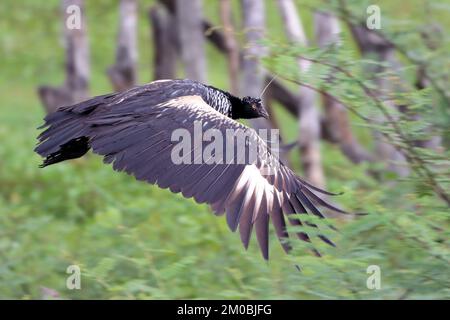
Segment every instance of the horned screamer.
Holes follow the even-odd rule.
[[[62,107],[45,118],[44,130],[38,137],[39,143],[34,151],[45,158],[42,167],[82,156],[89,150],[104,157],[104,163],[113,163],[113,169],[131,174],[136,178],[194,199],[199,203],[208,203],[217,216],[225,213],[227,222],[232,232],[238,229],[244,246],[248,247],[253,227],[264,259],[269,259],[268,242],[270,219],[284,249],[289,252],[290,246],[284,239],[288,238],[286,227],[286,217],[291,224],[299,226],[305,223],[300,219],[289,219],[289,215],[300,214],[311,214],[324,218],[318,207],[325,207],[334,211],[346,213],[321,199],[315,192],[333,195],[304,181],[275,157],[266,143],[254,130],[235,120],[269,117],[259,98],[245,97],[241,99],[225,91],[195,81],[186,80],[160,80],[122,92],[98,96],[74,105]],[[200,123],[202,131],[213,129],[224,137],[223,146],[228,143],[227,139],[234,138],[226,132],[238,132],[246,134],[246,142],[236,146],[232,153],[228,153],[225,161],[208,162],[206,158],[199,162],[194,158],[198,148],[206,147],[211,141],[202,141],[200,145],[193,144],[184,158],[191,160],[175,164],[172,158],[176,144],[171,138],[174,131],[178,129],[194,133],[196,124]],[[256,146],[258,150],[256,157],[246,156],[242,159],[237,159],[243,150],[246,155]],[[311,242],[307,232],[297,232],[297,236],[304,241]],[[319,233],[318,237],[330,245],[335,245],[329,239]]]

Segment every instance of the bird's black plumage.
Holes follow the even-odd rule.
[[[268,115],[259,100],[248,97],[240,99],[222,90],[190,80],[160,80],[119,93],[99,96],[75,105],[62,107],[45,118],[45,131],[38,136],[39,143],[35,151],[45,158],[43,166],[84,155],[90,147],[93,152],[103,156],[105,162],[112,163],[115,170],[127,172],[137,178],[195,199],[198,203],[208,203],[217,215],[226,213],[226,220],[231,230],[239,230],[244,247],[248,246],[253,227],[264,258],[268,260],[268,223],[271,218],[278,238],[287,238],[285,215],[311,213],[323,218],[317,205],[341,212],[318,197],[313,191],[330,194],[305,182],[275,158],[265,143],[254,130],[234,120],[241,118],[254,118]],[[180,128],[193,132],[194,121],[202,120],[202,131],[214,128],[225,137],[227,129],[246,133],[248,140],[245,149],[256,145],[261,151],[256,159],[247,159],[242,163],[217,163],[181,164],[175,165],[171,160],[171,153],[174,143],[171,139],[172,131]],[[298,238],[310,242],[309,236],[303,232],[297,232]],[[288,219],[292,225],[302,225],[301,219]],[[193,161],[196,153],[193,145],[190,156]],[[284,249],[289,250],[288,243],[282,242]],[[203,141],[201,147],[205,148],[210,143]],[[321,239],[332,245],[327,238],[321,235]]]

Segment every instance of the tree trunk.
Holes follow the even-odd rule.
[[[239,68],[239,62],[240,56],[238,44],[235,37],[234,33],[234,29],[232,21],[231,2],[230,0],[220,0],[220,13],[221,19],[223,26],[223,32],[225,43],[228,62],[228,70],[230,82],[230,90],[232,94],[238,95]]]
[[[176,72],[177,46],[178,41],[177,36],[176,20],[174,16],[167,7],[165,7],[157,4],[151,8],[149,12],[149,17],[151,22],[152,28],[154,55],[153,62],[154,70],[153,79],[172,79],[176,77]]]
[[[322,99],[325,111],[324,124],[323,130],[327,130],[327,134],[334,143],[338,143],[343,154],[354,163],[359,163],[363,161],[371,161],[372,157],[357,141],[351,129],[348,113],[344,106],[328,96],[322,94]],[[315,12],[314,16],[315,34],[316,42],[319,47],[324,48],[331,45],[338,45],[340,40],[339,37],[340,29],[338,21],[332,14],[323,12]]]
[[[180,42],[181,58],[185,69],[186,77],[195,80],[202,82],[206,82],[206,64],[203,29],[202,18],[202,0],[176,0],[176,12],[179,40]]]
[[[415,141],[415,145],[419,147],[437,150],[442,146],[442,136],[432,136],[428,139]],[[430,86],[429,80],[424,76],[424,72],[423,67],[419,67],[417,73],[417,79],[415,85],[418,90],[422,90],[425,88]],[[418,120],[422,117],[417,113],[413,115],[413,120]],[[427,132],[431,132],[432,128],[429,127],[425,129]],[[429,48],[432,49],[434,48]]]
[[[321,133],[320,122],[320,116],[319,111],[316,105],[316,93],[311,89],[304,87],[300,88],[299,114],[301,115],[298,120],[299,122],[299,144],[301,151],[301,156],[302,164],[306,179],[310,182],[320,187],[324,187],[325,181],[322,165],[320,147],[320,137]],[[294,43],[306,46],[306,37],[293,0],[278,0],[278,5],[283,19],[286,32],[289,40]],[[301,72],[307,72],[311,63],[307,61],[299,59],[298,64]]]
[[[65,69],[66,73],[65,83],[62,87],[40,86],[37,91],[48,113],[55,111],[60,106],[73,104],[86,99],[89,97],[88,87],[90,75],[89,54],[89,48],[86,30],[86,21],[84,13],[84,0],[62,0],[62,11],[66,57]],[[77,26],[67,23],[70,18],[71,22],[74,17],[80,21],[79,26]]]
[[[263,88],[264,82],[264,74],[259,62],[264,53],[264,48],[259,45],[258,41],[260,41],[263,37],[265,29],[265,23],[264,2],[256,0],[241,0],[243,19],[243,29],[245,33],[245,39],[246,43],[244,51],[244,57],[242,64],[243,77],[241,83],[241,91],[243,95],[255,97],[259,97]],[[250,121],[253,127],[256,129],[268,128],[268,122],[264,119],[254,119]]]
[[[381,62],[387,62],[390,66],[377,65],[367,69],[367,72],[372,73],[376,85],[380,94],[380,100],[385,100],[382,95],[395,89],[393,83],[383,75],[387,68],[394,70],[398,68],[398,63],[395,58],[395,49],[392,45],[375,33],[364,26],[354,25],[350,25],[353,36],[362,54],[368,57],[374,58]],[[385,141],[383,136],[379,131],[374,131],[374,136],[376,143],[376,154],[378,159],[384,162],[388,163],[389,170],[395,172],[400,176],[407,176],[409,172],[405,157],[393,146],[389,142]],[[390,106],[396,108],[392,101],[386,101],[385,104]],[[380,121],[386,120],[381,116],[377,119]]]
[[[241,4],[243,17],[243,28],[245,35],[245,48],[243,53],[242,70],[243,74],[240,87],[242,95],[256,97],[260,97],[265,81],[265,75],[260,63],[260,59],[265,55],[265,49],[258,42],[263,38],[265,30],[265,14],[264,1],[254,0],[241,0]],[[271,122],[263,118],[250,119],[250,124],[257,132],[262,129],[269,130],[273,128]],[[287,154],[280,150],[279,156],[283,162],[287,163]],[[281,136],[279,136],[279,143],[281,147]]]
[[[137,45],[137,13],[138,5],[137,0],[121,0],[119,7],[119,26],[117,39],[116,60],[115,64],[108,69],[108,74],[115,90],[116,91],[123,91],[135,85],[137,81],[137,73],[136,68],[138,56]]]

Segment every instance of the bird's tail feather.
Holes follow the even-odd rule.
[[[67,160],[72,159],[78,158],[84,155],[89,149],[89,142],[87,137],[83,136],[68,141],[60,146],[58,151],[48,154],[45,158],[43,162],[40,166],[42,168],[52,164]]]
[[[101,97],[97,97],[75,105],[64,107],[51,114],[47,115],[44,126],[47,129],[38,136],[39,142],[34,151],[46,159],[40,167],[43,167],[66,160],[81,157],[90,149],[89,140],[89,126],[84,123],[84,116],[94,110],[101,102],[99,101]]]

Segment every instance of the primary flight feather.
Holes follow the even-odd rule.
[[[232,231],[239,230],[243,244],[247,249],[253,227],[264,259],[268,259],[268,225],[270,219],[285,251],[289,251],[290,247],[284,239],[288,238],[285,217],[293,225],[302,225],[301,219],[290,219],[289,215],[310,213],[323,218],[317,206],[326,207],[334,211],[343,212],[325,202],[313,192],[332,194],[313,186],[300,178],[271,153],[270,149],[254,130],[236,121],[236,119],[248,119],[269,116],[258,98],[245,97],[241,99],[219,89],[189,79],[181,80],[160,80],[122,92],[99,96],[71,106],[63,106],[45,118],[45,130],[38,137],[39,143],[35,151],[45,158],[42,167],[66,160],[81,157],[91,148],[94,153],[104,156],[105,163],[112,163],[114,170],[127,172],[136,178],[183,195],[188,198],[193,197],[198,203],[208,203],[217,215],[226,214],[226,221]],[[203,148],[211,142],[202,141],[200,146],[193,145],[186,156],[193,162],[175,164],[171,158],[176,142],[171,139],[174,130],[181,129],[194,132],[196,122],[201,124],[202,131],[213,129],[227,137],[227,131],[244,133],[248,139],[247,143],[236,146],[247,150],[256,146],[259,151],[257,157],[247,157],[242,161],[238,161],[239,150],[234,150],[231,161],[220,162],[196,161],[197,148]],[[304,241],[311,242],[306,232],[297,232],[297,236]],[[318,235],[325,243],[334,244],[323,235]]]

